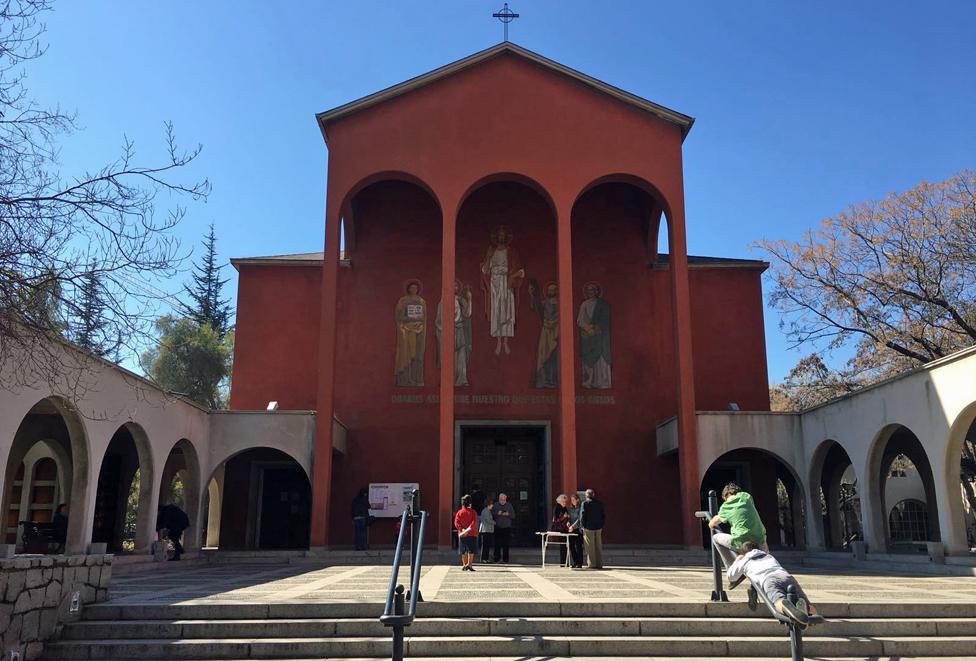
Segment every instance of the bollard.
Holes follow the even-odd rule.
[[[712,540],[713,530],[709,528],[709,539],[712,555],[713,576],[714,586],[711,596],[711,601],[718,602],[729,602],[727,594],[723,588],[723,582],[722,561],[717,548]],[[718,511],[718,497],[716,491],[710,490],[708,494],[708,507],[709,515],[713,517]]]
[[[397,624],[393,626],[393,640],[392,661],[403,661],[404,657],[404,631],[405,627],[401,624]],[[394,600],[394,615],[403,615],[405,611],[404,589],[402,585],[397,585]]]

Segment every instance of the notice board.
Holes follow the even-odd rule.
[[[369,491],[370,515],[379,518],[399,518],[405,509],[410,506],[412,498],[412,491],[419,488],[419,483],[369,483]]]

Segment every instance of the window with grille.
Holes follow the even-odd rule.
[[[899,502],[892,509],[889,518],[889,528],[892,542],[925,542],[928,537],[928,514],[926,504],[918,500],[912,499],[907,499]]]

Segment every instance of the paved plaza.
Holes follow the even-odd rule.
[[[302,562],[288,565],[171,563],[140,568],[129,568],[113,577],[110,594],[112,604],[154,604],[298,602],[384,602],[391,568],[377,565],[331,566]],[[427,602],[614,602],[694,602],[707,600],[713,583],[709,567],[682,566],[610,568],[598,571],[519,565],[478,565],[474,573],[462,572],[458,566],[435,565],[422,568],[421,592]],[[976,577],[898,575],[846,570],[805,569],[793,572],[815,603],[887,603],[976,602]],[[745,591],[740,588],[729,595],[732,601],[745,601]],[[399,582],[408,584],[410,570],[402,568]]]

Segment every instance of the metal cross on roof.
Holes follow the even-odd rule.
[[[515,19],[521,16],[517,13],[513,12],[509,7],[507,1],[501,10],[492,14],[492,16],[499,19],[503,24],[504,36],[504,41],[508,42],[508,32],[509,24]]]

